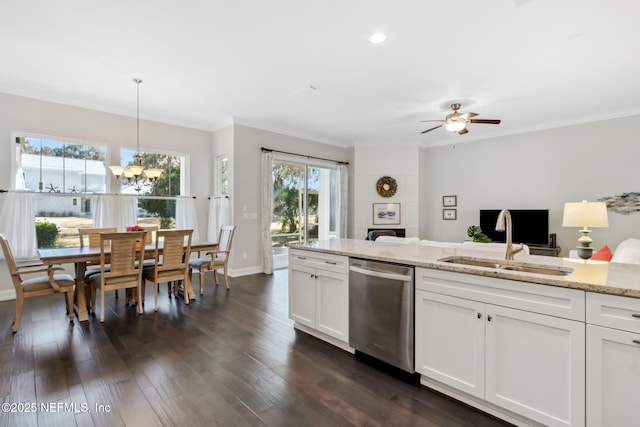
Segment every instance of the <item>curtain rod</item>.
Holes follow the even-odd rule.
[[[284,154],[297,156],[302,157],[309,159],[314,159],[333,162],[340,164],[347,165],[349,165],[349,162],[340,161],[329,159],[312,156],[293,153],[284,151],[269,149],[270,148],[261,147],[261,151],[264,152],[274,152]]]
[[[229,197],[228,195],[225,195],[221,196],[210,196],[208,197],[209,201],[211,199],[215,199],[224,198],[228,199]]]
[[[78,192],[74,193],[68,192],[41,192],[25,190],[10,190],[0,189],[0,193],[14,193],[35,194],[51,196],[59,196],[82,197],[99,196],[104,195],[113,196],[134,197],[144,199],[166,199],[187,198],[191,198],[196,199],[196,196],[164,196],[144,195],[140,195],[117,193],[82,193]]]

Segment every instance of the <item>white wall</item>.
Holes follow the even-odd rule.
[[[230,260],[229,271],[234,275],[240,275],[262,272],[262,245],[260,229],[261,221],[261,147],[277,150],[340,161],[349,161],[350,150],[348,149],[240,125],[234,125],[234,157],[233,161],[234,173],[234,187],[231,199],[233,206],[235,224],[237,227],[233,245],[235,254]]]
[[[405,228],[407,237],[417,237],[419,233],[419,205],[420,192],[419,165],[420,153],[418,147],[355,147],[351,178],[354,185],[354,191],[352,195],[353,205],[353,225],[350,237],[361,239],[365,238],[368,228]],[[400,225],[373,225],[373,203],[400,203]],[[377,193],[376,186],[378,179],[383,176],[389,176],[395,179],[397,183],[397,191],[395,195],[390,197],[382,197]]]
[[[602,121],[511,136],[421,150],[421,179],[424,183],[420,196],[423,215],[420,226],[421,238],[446,241],[461,241],[467,239],[466,230],[469,225],[479,224],[479,209],[550,209],[550,233],[557,233],[563,257],[577,245],[578,229],[561,227],[564,202],[595,199],[640,190],[638,163],[640,156],[640,145],[637,141],[637,132],[640,127],[640,116]],[[622,215],[609,210],[609,229],[593,229],[592,236],[596,250],[607,243],[613,251],[619,242],[629,237],[640,238],[640,213]],[[458,195],[458,221],[442,220],[442,195]]]
[[[128,117],[0,93],[0,189],[11,189],[11,161],[14,157],[14,143],[11,139],[12,132],[23,132],[105,144],[109,146],[110,164],[119,164],[120,147],[136,149],[136,117]],[[140,121],[140,146],[142,151],[146,148],[184,154],[188,156],[187,167],[190,173],[187,178],[190,185],[190,195],[198,196],[196,200],[199,229],[206,233],[208,197],[211,191],[211,151],[212,137],[210,132],[202,131],[144,120]],[[3,290],[13,290],[4,262],[0,264],[0,300],[4,294]]]

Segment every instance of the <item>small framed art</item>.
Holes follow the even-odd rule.
[[[457,218],[457,210],[455,209],[443,209],[443,220],[456,220]]]
[[[455,195],[446,195],[448,196],[443,196],[442,206],[445,207],[456,207],[457,205],[457,196]]]
[[[400,203],[373,203],[373,225],[396,224],[400,224]]]

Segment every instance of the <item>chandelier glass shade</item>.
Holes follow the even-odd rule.
[[[137,135],[137,141],[136,152],[134,156],[134,163],[130,165],[126,166],[117,165],[109,166],[109,168],[116,179],[121,185],[130,185],[138,192],[142,190],[144,186],[149,187],[153,186],[161,175],[163,170],[159,168],[146,168],[142,165],[143,155],[141,154],[139,145],[140,139],[139,91],[139,87],[142,80],[137,78],[133,80],[137,86],[137,113],[136,117]]]

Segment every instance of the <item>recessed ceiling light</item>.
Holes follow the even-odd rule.
[[[386,35],[382,33],[375,33],[369,38],[370,42],[375,44],[380,43],[386,40]]]

